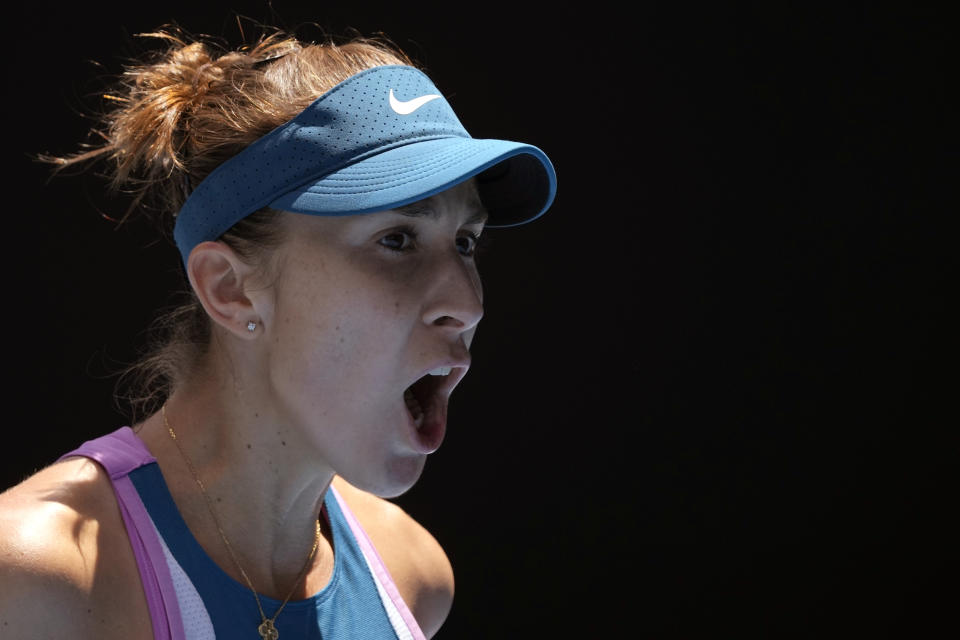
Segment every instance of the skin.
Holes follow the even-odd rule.
[[[484,215],[471,180],[421,202],[432,214],[413,217],[394,211],[339,217],[282,214],[284,242],[268,265],[248,265],[223,243],[206,241],[193,249],[187,266],[191,283],[213,323],[214,335],[208,357],[165,404],[168,421],[204,483],[236,556],[258,592],[282,600],[293,587],[292,600],[306,598],[327,585],[335,562],[330,532],[324,527],[321,543],[303,582],[296,583],[314,542],[314,527],[329,485],[336,486],[372,538],[404,598],[429,638],[448,615],[453,595],[453,573],[438,541],[397,506],[383,499],[404,493],[419,479],[426,459],[407,422],[403,391],[432,368],[451,365],[447,395],[467,371],[470,342],[483,313],[480,280],[472,252]],[[50,466],[0,496],[0,635],[30,633],[39,638],[151,638],[150,621],[138,573],[108,478],[98,464],[80,457]],[[218,565],[242,585],[246,583],[230,557],[189,467],[170,436],[161,413],[135,427],[158,462],[176,503],[194,536]]]

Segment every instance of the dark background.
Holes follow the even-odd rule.
[[[53,178],[29,153],[70,153],[83,138],[105,77],[146,46],[131,35],[175,20],[187,29],[240,42],[234,12],[295,30],[306,40],[322,38],[312,20],[333,34],[385,32],[423,64],[474,136],[524,140],[547,150],[558,171],[559,191],[551,213],[524,228],[496,232],[482,263],[488,310],[475,343],[473,368],[453,399],[448,437],[416,487],[397,501],[428,527],[449,552],[457,574],[457,598],[441,638],[532,637],[919,637],[946,623],[955,629],[954,493],[946,487],[957,457],[956,376],[945,350],[947,214],[956,215],[956,112],[946,102],[957,77],[948,57],[949,19],[936,11],[859,2],[809,8],[740,4],[639,3],[631,16],[597,3],[524,9],[522,4],[335,3],[276,2],[204,3],[22,5],[9,25],[6,72],[6,219],[7,453],[2,485],[7,487],[74,446],[124,423],[112,405],[113,371],[134,357],[144,329],[176,283],[177,253],[138,227],[117,231],[99,215],[123,213],[123,201],[107,199],[95,176]]]

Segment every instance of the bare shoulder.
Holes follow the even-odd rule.
[[[434,635],[447,617],[452,605],[454,586],[453,569],[446,554],[434,536],[402,509],[395,504],[354,487],[338,476],[334,480],[333,484],[360,522],[387,566],[402,596],[427,637]]]
[[[143,609],[137,609],[140,599],[146,607],[142,591],[135,588],[139,582],[135,564],[131,567],[123,552],[129,546],[109,480],[99,464],[76,457],[47,467],[0,495],[0,633],[2,637],[24,635],[41,638],[143,637]]]

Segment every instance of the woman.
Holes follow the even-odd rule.
[[[434,635],[451,609],[453,570],[435,538],[387,499],[410,489],[445,435],[447,400],[470,366],[469,344],[482,314],[482,292],[473,253],[484,226],[511,226],[545,213],[556,191],[553,169],[543,152],[526,144],[470,138],[437,88],[398,51],[372,40],[308,46],[276,33],[252,46],[216,56],[207,44],[160,32],[169,49],[159,58],[128,70],[105,125],[105,146],[58,162],[61,166],[103,158],[113,166],[115,186],[136,190],[133,212],[148,202],[172,231],[191,291],[191,301],[165,318],[165,338],[139,368],[145,386],[138,405],[148,418],[85,444],[0,496],[0,627],[4,636],[92,638],[416,638]]]

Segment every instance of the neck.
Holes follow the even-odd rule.
[[[177,442],[172,441],[161,411],[145,421],[138,432],[156,458],[175,501],[190,530],[209,556],[228,574],[243,585],[247,583],[236,563],[242,568],[258,592],[282,601],[296,584],[292,599],[303,599],[323,587],[333,566],[331,536],[320,513],[326,492],[334,474],[313,456],[308,445],[276,418],[248,410],[235,398],[221,403],[215,390],[193,387],[190,393],[176,392],[166,404],[167,424],[176,432]],[[298,582],[314,543],[318,517],[325,533],[304,579]],[[209,498],[209,505],[190,467],[191,462]],[[237,561],[230,554],[222,538],[226,537]]]

